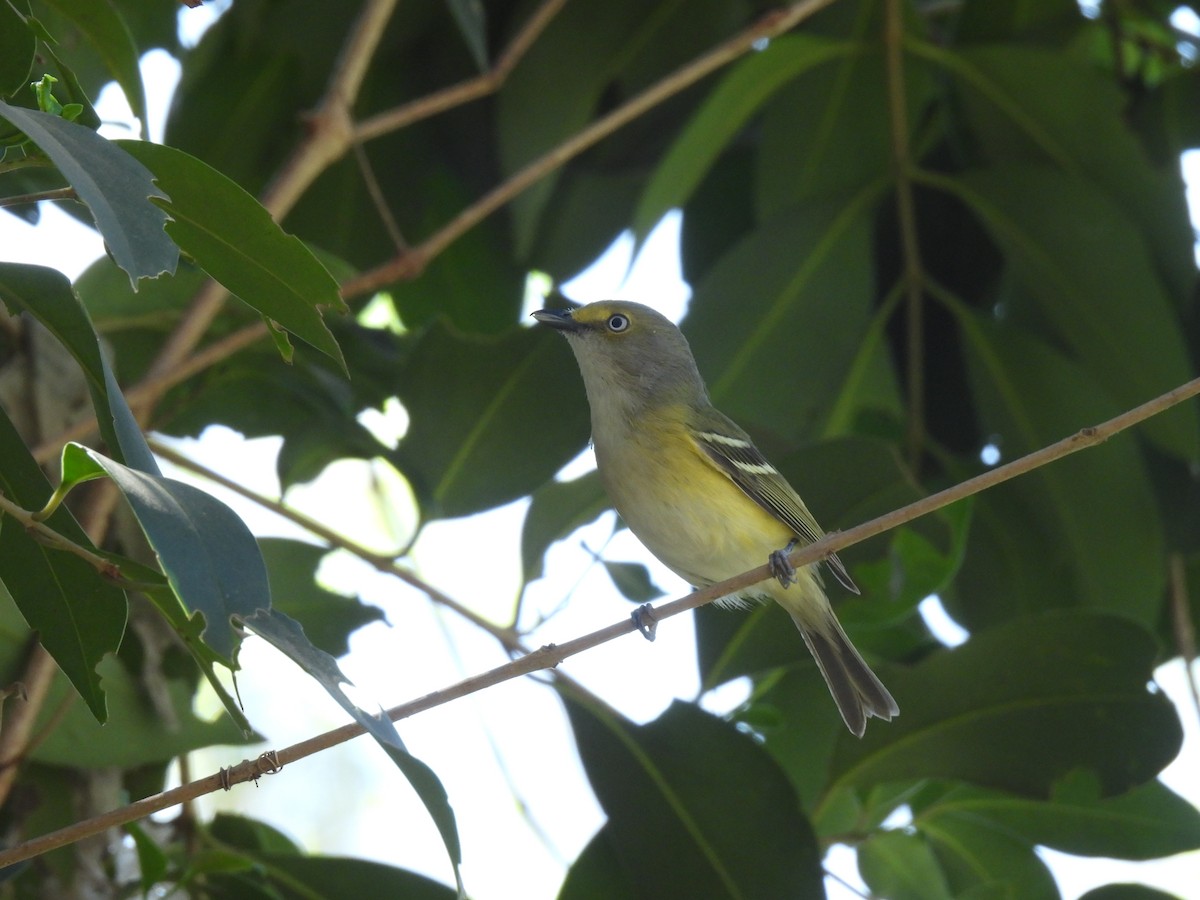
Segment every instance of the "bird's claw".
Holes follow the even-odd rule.
[[[795,547],[798,541],[792,540],[785,548],[774,551],[769,556],[768,565],[772,575],[777,579],[782,586],[786,588],[797,581],[795,569],[789,558],[790,553]]]
[[[651,642],[655,641],[658,620],[651,604],[645,603],[631,613],[631,617],[637,629],[645,639]]]

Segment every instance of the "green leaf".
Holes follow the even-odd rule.
[[[976,635],[959,648],[932,655],[908,670],[890,669],[882,674],[904,712],[885,728],[872,728],[860,742],[841,736],[832,767],[833,786],[862,788],[891,781],[919,778],[958,779],[1034,797],[1048,797],[1053,785],[1070,771],[1083,767],[1096,772],[1103,795],[1110,796],[1151,780],[1178,752],[1182,732],[1173,705],[1165,695],[1147,691],[1158,652],[1151,634],[1125,617],[1078,611],[1062,611],[1017,620]]]
[[[103,727],[77,705],[69,708],[59,721],[54,720],[69,688],[60,682],[52,686],[39,720],[39,726],[45,728],[45,739],[33,749],[31,757],[40,763],[84,769],[112,767],[128,769],[151,764],[165,763],[175,757],[201,747],[226,744],[241,745],[263,740],[262,736],[244,730],[228,716],[210,722],[197,716],[192,708],[195,687],[193,678],[163,678],[158,695],[169,700],[169,710],[155,710],[143,686],[118,658],[109,656],[101,662],[98,669],[108,701],[109,716]]]
[[[845,194],[853,194],[878,181],[895,179],[889,86],[893,80],[882,47],[883,12],[877,4],[848,4],[840,10],[831,11],[830,17],[841,17],[845,24],[824,30],[837,34],[840,40],[859,50],[805,71],[774,94],[764,107],[755,170],[754,197],[760,221],[771,219],[795,204]],[[939,95],[932,69],[925,61],[907,53],[902,55],[900,76],[909,133],[918,137],[929,130],[929,106]],[[925,29],[924,21],[909,8],[904,15],[905,40]]]
[[[165,879],[169,866],[169,860],[166,853],[145,831],[136,821],[124,824],[124,829],[133,841],[137,852],[140,881],[143,892],[147,894],[151,892],[156,884]]]
[[[123,91],[133,114],[146,126],[146,99],[138,62],[138,47],[118,8],[109,0],[93,0],[87,3],[69,2],[62,0],[40,0],[72,22],[103,60],[106,67]]]
[[[6,3],[0,3],[0,97],[9,97],[25,88],[29,80],[36,49],[36,36],[26,25],[24,18],[12,4],[14,0]],[[27,0],[16,0],[26,17],[30,14]]]
[[[168,218],[151,200],[168,200],[167,195],[154,185],[151,172],[128,153],[88,128],[42,112],[16,107],[0,102],[0,115],[26,134],[51,160],[91,211],[109,252],[135,285],[139,279],[174,272],[180,252],[163,230]]]
[[[862,621],[873,613],[876,622],[897,621],[909,615],[922,600],[947,588],[962,564],[966,551],[972,503],[969,499],[951,505],[939,512],[938,518],[947,523],[950,533],[949,545],[944,549],[915,527],[903,526],[890,533],[889,546],[885,560],[860,564],[854,571],[854,576],[865,600],[849,600],[854,609],[853,617]]]
[[[930,830],[962,821],[978,822],[996,831],[1021,835],[1029,845],[1045,845],[1073,855],[1147,860],[1200,849],[1200,810],[1155,779],[1121,794],[1102,799],[1096,786],[1082,796],[1060,796],[1058,790],[1050,801],[1041,801],[963,786],[954,790],[919,816],[919,827]]]
[[[586,443],[588,415],[576,365],[563,339],[545,329],[516,329],[498,337],[462,335],[439,322],[418,336],[398,375],[397,392],[411,419],[410,428],[393,455],[398,469],[410,480],[426,518],[464,515],[517,499],[548,480]]]
[[[1002,825],[983,816],[969,814],[932,817],[927,810],[918,815],[915,826],[927,840],[956,896],[964,896],[971,891],[979,891],[979,896],[1018,897],[1022,900],[1060,900],[1060,895],[1050,870],[1037,854],[1035,844],[1025,832]]]
[[[1106,885],[1089,891],[1081,896],[1078,900],[1183,900],[1178,897],[1141,884],[1127,883]]]
[[[489,66],[487,42],[487,27],[485,10],[481,0],[446,0],[451,12],[476,65],[481,72],[486,72]]]
[[[40,641],[70,681],[97,721],[104,722],[108,716],[103,685],[97,667],[106,655],[119,649],[129,611],[124,593],[102,577],[92,566],[78,557],[41,544],[10,515],[0,519],[0,580],[30,627],[38,632]],[[53,491],[5,413],[0,408],[0,484],[6,497],[28,510],[41,509]],[[92,550],[92,543],[67,509],[60,506],[45,523],[73,543]]]
[[[335,593],[320,586],[316,580],[318,567],[328,552],[328,548],[281,538],[260,538],[258,542],[271,583],[272,607],[298,621],[315,646],[335,657],[348,653],[349,634],[372,621],[385,621],[382,609]]]
[[[503,174],[510,175],[586,126],[639,28],[651,28],[654,17],[647,17],[644,4],[630,0],[612,2],[567,4],[552,20],[507,79],[498,95],[496,107],[497,150]],[[541,215],[561,175],[557,169],[521,194],[513,203],[515,257],[525,260],[533,244]],[[556,87],[551,92],[545,89],[549,83]]]
[[[1086,181],[1041,165],[1012,165],[964,174],[943,184],[972,208],[1006,255],[1011,272],[1059,340],[1070,346],[1089,374],[1122,407],[1132,407],[1191,379],[1192,371],[1176,309],[1154,269],[1146,242],[1134,221]],[[1165,450],[1189,461],[1200,457],[1200,416],[1193,406],[1184,406],[1146,422],[1144,431]]]
[[[316,647],[309,641],[300,625],[276,609],[260,609],[256,614],[243,620],[245,625],[285,654],[317,681],[344,710],[371,735],[407,778],[429,813],[440,833],[461,888],[460,868],[462,857],[455,817],[444,788],[433,770],[406,750],[393,724],[381,711],[374,713],[366,711],[350,699],[342,686],[352,684],[341,671],[333,657]]]
[[[644,603],[661,596],[665,593],[652,582],[647,567],[640,563],[616,562],[604,560],[603,564],[618,591],[628,600],[638,603]]]
[[[624,869],[617,851],[617,841],[613,835],[614,828],[606,823],[593,837],[570,866],[556,900],[608,900],[615,897],[638,897],[638,891],[630,873]]]
[[[72,290],[69,280],[55,269],[15,263],[0,263],[0,297],[12,313],[27,311],[47,328],[79,364],[86,378],[101,435],[114,455],[126,464],[142,471],[158,474],[158,467],[106,360],[88,313]]]
[[[764,224],[725,254],[698,286],[682,326],[716,405],[753,434],[760,429],[793,447],[803,435],[813,435],[829,413],[867,331],[874,288],[871,263],[871,216],[883,185],[877,184],[854,195],[792,208]]]
[[[610,506],[597,472],[593,471],[571,481],[550,481],[534,491],[522,528],[521,549],[524,582],[528,584],[544,574],[544,556],[551,544],[566,537],[582,526],[593,521]]]
[[[655,170],[645,189],[633,218],[633,231],[640,241],[669,210],[683,205],[710,169],[718,156],[776,91],[805,71],[862,51],[853,44],[808,34],[793,34],[774,38],[765,49],[746,58],[730,71],[708,96],[686,128],[678,136]]]
[[[731,726],[686,703],[676,702],[655,721],[641,727],[618,718],[611,711],[567,698],[567,709],[588,777],[608,817],[606,831],[613,853],[639,897],[744,898],[816,897],[823,894],[820,854],[810,827],[799,811],[787,780],[761,748]]]
[[[336,280],[297,237],[286,234],[254,198],[228,178],[196,158],[170,147],[135,141],[119,141],[119,145],[153,172],[156,182],[171,194],[159,204],[171,215],[166,231],[202,268],[244,302],[334,360],[345,372],[345,361],[339,347],[322,318],[322,309],[345,311]]]
[[[242,520],[220,501],[190,485],[159,476],[133,470],[73,442],[64,447],[62,461],[64,487],[107,474],[121,490],[158,559],[174,591],[189,612],[198,611],[204,615],[203,640],[228,664],[232,664],[238,639],[230,620],[231,616],[250,617],[259,609],[270,606],[270,592],[266,571],[256,542]]]
[[[1121,434],[1097,447],[1049,465],[979,497],[977,527],[973,531],[961,574],[950,601],[952,611],[969,629],[1004,620],[1014,614],[1054,606],[1083,605],[1120,613],[1149,625],[1156,621],[1163,602],[1165,562],[1162,528],[1154,493],[1133,435]],[[959,322],[966,332],[968,373],[979,420],[1006,457],[1014,458],[1062,438],[1074,430],[1107,420],[1121,409],[1098,389],[1092,377],[1055,349],[1006,324],[995,324],[962,312]],[[1022,572],[1038,559],[1036,569],[1053,579],[1039,586],[1037,573]],[[1020,534],[1008,534],[1019,521]]]
[[[913,51],[945,67],[958,89],[953,109],[970,127],[978,153],[994,163],[1052,163],[1069,182],[1085,178],[1101,189],[1131,223],[1133,232],[1145,241],[1146,250],[1172,297],[1182,304],[1190,294],[1195,271],[1185,198],[1177,161],[1158,169],[1152,166],[1129,123],[1129,98],[1114,78],[1082,54],[1068,53],[1027,43],[996,43],[965,46],[953,52],[919,43]],[[1047,247],[1069,246],[1065,232]],[[1089,227],[1082,236],[1091,237]]]
[[[897,831],[885,831],[871,835],[857,847],[859,868],[864,879],[874,894],[894,900],[951,900],[952,895],[941,868],[927,843],[921,836]]]

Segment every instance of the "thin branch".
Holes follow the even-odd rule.
[[[790,560],[796,567],[811,564],[836,552],[1086,448],[1098,445],[1120,432],[1200,393],[1200,377],[1097,426],[1084,428],[1069,437],[947,489],[848,530],[833,534],[791,553]],[[281,767],[364,734],[364,728],[356,722],[313,737],[276,752],[269,752],[220,772],[39,837],[0,852],[0,867],[7,866],[209,793],[276,772]],[[555,668],[567,658],[634,631],[637,626],[628,618],[560,645],[546,645],[512,661],[388,710],[385,714],[395,722],[496,685],[538,671]],[[765,564],[743,574],[653,608],[654,618],[660,621],[771,578],[771,568]]]
[[[29,532],[36,541],[54,549],[74,555],[85,561],[103,576],[111,578],[119,576],[119,570],[111,560],[65,537],[35,517],[36,513],[27,511],[0,493],[0,513],[10,516]]]
[[[66,187],[65,188],[53,189],[0,198],[0,208],[51,200],[73,200],[78,198],[74,188]]]
[[[924,376],[925,354],[923,314],[923,268],[918,238],[913,187],[910,176],[912,165],[904,64],[904,23],[905,7],[900,0],[886,0],[884,38],[893,171],[895,179],[896,203],[903,251],[904,269],[902,280],[906,291],[907,377],[908,410],[906,438],[906,456],[911,470],[918,472],[924,439]]]
[[[707,53],[686,64],[627,102],[530,163],[461,212],[452,220],[411,251],[400,254],[386,263],[343,283],[343,297],[348,298],[372,292],[390,283],[416,277],[428,263],[469,230],[544,177],[644,113],[750,51],[757,42],[782,34],[835,0],[806,0],[765,17]]]

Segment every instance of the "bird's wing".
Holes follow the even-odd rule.
[[[814,543],[824,537],[824,533],[801,499],[787,481],[761,453],[743,429],[714,407],[695,413],[689,424],[689,433],[704,456],[708,459],[749,497],[789,527],[804,544]],[[836,554],[831,554],[825,561],[835,578],[848,590],[856,594],[860,592]]]

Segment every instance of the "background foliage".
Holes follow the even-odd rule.
[[[196,719],[189,702],[205,674],[235,663],[243,622],[282,647],[338,696],[335,654],[373,612],[313,587],[319,551],[277,540],[259,550],[221,505],[160,477],[117,383],[146,431],[189,436],[215,423],[284,440],[277,468],[285,489],[346,458],[386,459],[411,486],[421,526],[533,495],[521,543],[526,577],[540,576],[544,551],[606,508],[595,479],[552,480],[588,439],[580,382],[563,341],[520,324],[531,272],[567,281],[628,228],[641,240],[669,209],[683,209],[682,269],[694,292],[684,326],[717,403],[747,428],[830,528],[847,527],[1088,426],[1195,377],[1200,359],[1197,276],[1178,157],[1200,143],[1197,43],[1169,24],[1178,2],[1069,2],[841,0],[782,10],[751,0],[595,0],[330,4],[313,0],[237,0],[194,49],[178,46],[171,2],[0,0],[0,195],[9,214],[37,218],[37,201],[69,187],[67,208],[99,228],[110,252],[72,285],[48,269],[0,262],[4,304],[0,477],[9,507],[0,527],[1,680],[41,686],[5,714],[4,827],[8,845],[161,788],[168,760],[199,747],[247,740],[235,699],[215,724]],[[609,820],[569,869],[560,898],[820,896],[823,852],[837,842],[856,847],[863,879],[880,898],[1057,898],[1058,890],[1034,846],[1141,861],[1200,847],[1200,813],[1155,779],[1181,745],[1176,709],[1148,684],[1155,665],[1182,652],[1200,609],[1200,409],[1194,400],[1130,433],[844,553],[864,596],[839,603],[842,621],[896,695],[903,716],[857,740],[844,732],[804,649],[779,609],[697,613],[697,656],[705,690],[749,675],[751,699],[723,719],[682,701],[642,726],[559,681],[587,776]],[[153,834],[131,825],[143,887],[175,881],[197,896],[454,896],[452,889],[377,863],[309,856],[266,824],[226,816],[204,824],[185,817]],[[144,116],[138,55],[157,46],[179,55],[184,69],[162,145],[99,139],[90,100],[111,79]],[[97,878],[115,895],[121,878],[104,846],[53,852],[3,874],[11,896],[59,896]],[[372,717],[351,707],[414,782],[456,860],[456,826],[435,776]],[[972,636],[954,651],[939,645],[915,609],[932,592]],[[356,416],[398,397],[411,423],[397,447],[382,443]],[[720,61],[645,104],[641,94],[718,46],[733,47]],[[69,445],[47,479],[81,409],[100,422],[99,452]],[[509,621],[474,620],[512,649],[528,622],[516,605]],[[20,512],[40,510],[60,481],[72,494],[38,532]],[[640,571],[611,564],[614,582],[638,600],[647,585]],[[97,479],[119,486],[133,517],[106,491],[73,486]],[[1116,885],[1095,897],[1159,896]],[[467,885],[482,898],[505,886]],[[901,808],[911,824],[883,826]]]

